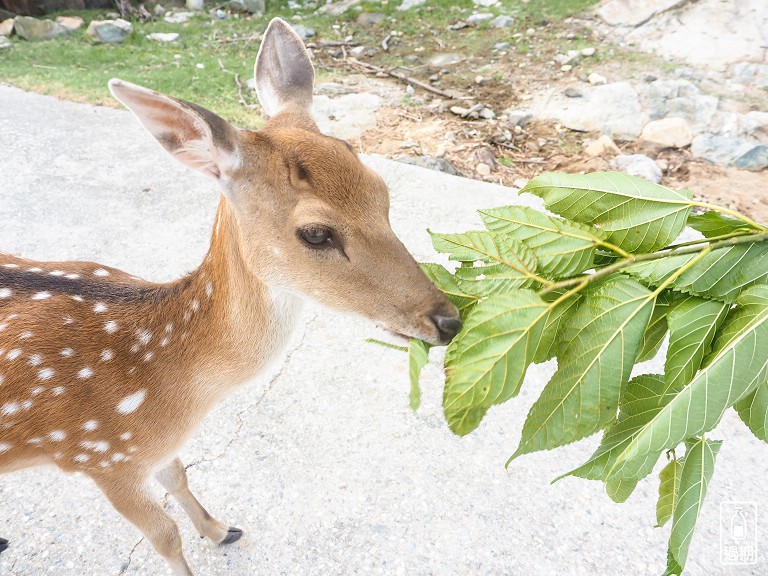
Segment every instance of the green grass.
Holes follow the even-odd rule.
[[[133,22],[134,32],[125,43],[116,45],[92,45],[84,31],[90,20],[105,18],[105,13],[97,11],[63,12],[85,18],[86,26],[71,36],[47,42],[27,42],[13,36],[13,48],[0,52],[0,80],[25,89],[79,101],[115,105],[105,85],[110,78],[117,77],[206,106],[239,126],[256,127],[261,121],[258,112],[244,107],[240,102],[232,72],[240,74],[243,85],[250,76],[260,42],[250,37],[262,33],[271,17],[280,16],[293,21],[292,16],[301,15],[300,23],[317,29],[318,41],[341,40],[350,33],[362,44],[377,45],[391,29],[400,32],[403,38],[399,46],[393,44],[393,54],[383,56],[376,62],[385,65],[402,64],[411,47],[422,42],[429,51],[434,51],[434,44],[445,44],[445,51],[460,50],[466,54],[486,54],[492,44],[544,18],[551,20],[561,19],[584,10],[597,0],[508,0],[488,10],[496,14],[510,14],[518,19],[514,29],[498,30],[481,28],[458,31],[447,30],[447,26],[472,13],[474,6],[470,0],[435,0],[424,6],[403,12],[396,9],[400,0],[364,2],[338,18],[316,14],[311,10],[288,10],[287,0],[268,2],[269,12],[261,19],[237,14],[221,21],[203,13],[184,24],[168,24],[161,19],[147,23]],[[362,28],[354,22],[361,10],[383,12],[386,18],[376,28]],[[153,32],[180,32],[179,41],[161,45],[144,37]],[[255,97],[245,88],[243,94],[247,104],[256,104]],[[332,29],[333,24],[341,25],[339,30]]]

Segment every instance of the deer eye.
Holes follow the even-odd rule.
[[[311,248],[330,248],[334,246],[333,238],[333,234],[330,229],[317,225],[311,225],[306,227],[299,229],[298,234],[302,241]]]

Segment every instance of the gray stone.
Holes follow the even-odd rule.
[[[126,21],[119,18],[115,20],[103,20],[105,21],[94,20],[88,25],[87,33],[94,43],[121,43],[132,34],[132,25]]]
[[[70,34],[71,30],[52,20],[44,20],[23,16],[17,16],[14,20],[14,29],[16,34],[22,38],[29,41],[45,41]]]
[[[768,146],[756,141],[706,133],[699,136],[694,139],[691,146],[691,151],[694,157],[699,158],[720,166],[730,166],[752,171],[759,171],[768,167]]]
[[[596,49],[593,47],[589,47],[582,49],[580,52],[582,56],[589,57],[593,56],[596,52]]]
[[[60,16],[56,18],[56,22],[68,29],[74,31],[79,29],[83,26],[84,22],[83,18],[76,16]]]
[[[366,52],[367,48],[364,46],[359,46],[352,48],[349,50],[349,54],[353,57],[355,58],[359,58],[363,56]]]
[[[433,68],[441,68],[455,64],[462,60],[462,56],[457,53],[438,53],[433,55],[426,60],[427,65]]]
[[[427,0],[403,0],[401,4],[397,9],[403,11],[407,10],[423,5]]]
[[[476,6],[485,7],[490,7],[495,5],[499,3],[499,1],[497,0],[473,0],[473,4]]]
[[[341,1],[321,6],[317,11],[318,13],[331,15],[334,16],[340,16],[350,8],[360,3],[362,0],[341,0]]]
[[[358,139],[361,133],[376,125],[376,112],[384,103],[383,99],[377,95],[365,92],[345,94],[336,98],[321,95],[314,98],[313,110],[316,121],[322,132],[341,138],[353,140]]]
[[[764,88],[768,87],[768,64],[763,63],[745,62],[738,62],[730,66],[730,75],[732,80],[736,82],[749,85],[753,85],[759,88]]]
[[[176,24],[180,23],[184,23],[195,16],[194,12],[174,12],[166,14],[163,18],[165,22]]]
[[[361,26],[373,26],[378,24],[383,21],[384,17],[384,13],[374,12],[363,12],[359,14],[356,20],[357,24]]]
[[[466,18],[466,22],[471,25],[477,25],[492,20],[495,16],[491,13],[477,13],[473,14]]]
[[[516,20],[512,17],[504,15],[500,15],[490,21],[489,26],[493,28],[504,28],[513,26]]]
[[[0,50],[5,49],[12,47],[12,44],[8,38],[4,36],[0,35]]]
[[[587,155],[592,157],[601,156],[608,154],[620,154],[620,151],[613,140],[608,135],[602,135],[597,139],[586,144],[584,151]]]
[[[152,33],[147,35],[146,34],[146,38],[153,40],[157,42],[164,43],[173,42],[179,38],[179,33]]]
[[[552,90],[547,97],[535,99],[532,108],[534,115],[539,118],[559,121],[569,129],[584,132],[599,132],[617,139],[628,140],[636,139],[649,119],[642,107],[637,93],[629,82],[620,82],[593,87],[586,87],[582,89],[583,94],[582,98],[569,98],[558,90]]]
[[[459,174],[455,167],[450,162],[445,159],[426,155],[420,156],[400,156],[396,158],[397,161],[407,164],[418,166],[432,170],[443,172],[453,175],[457,175]]]
[[[633,155],[620,154],[611,160],[610,165],[612,169],[618,170],[634,176],[640,177],[655,183],[660,183],[662,176],[662,171],[654,161],[647,156],[640,154],[631,154]]]
[[[639,26],[649,20],[655,15],[661,12],[672,9],[687,2],[687,0],[610,0],[604,3],[598,8],[597,13],[605,22],[613,26],[630,26],[634,27]]]
[[[533,118],[533,115],[531,111],[527,109],[508,109],[503,113],[506,115],[508,123],[512,126],[518,126],[523,128],[529,124]]]
[[[204,8],[204,0],[186,0],[185,5],[188,10],[195,11],[202,11]]]
[[[231,0],[230,5],[233,9],[257,15],[263,15],[265,11],[265,0]]]
[[[579,98],[583,96],[583,93],[578,89],[574,87],[568,86],[564,91],[565,96],[569,98]]]
[[[690,145],[693,137],[690,126],[684,118],[672,117],[651,121],[644,127],[640,137],[641,141],[667,148],[681,148]]]
[[[607,83],[606,77],[598,73],[594,72],[588,75],[587,79],[590,84],[595,85],[603,85]]]
[[[301,24],[291,24],[291,27],[302,40],[306,42],[310,38],[316,35],[316,30],[313,28],[305,26]]]
[[[689,122],[694,133],[705,132],[713,120],[720,100],[714,96],[702,94],[696,86],[687,80],[681,79],[659,79],[648,83],[638,84],[636,88],[644,107],[649,113],[651,120],[656,120],[670,116],[683,118]]]
[[[511,45],[509,42],[499,42],[495,44],[493,50],[496,51],[500,51],[509,49]]]

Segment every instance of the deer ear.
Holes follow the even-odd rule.
[[[113,96],[128,108],[161,145],[173,156],[182,163],[216,179],[220,179],[223,173],[236,168],[239,164],[239,141],[237,130],[220,117],[202,107],[185,101],[172,98],[145,88],[117,79],[111,79],[108,85]]]
[[[294,30],[283,19],[275,18],[270,23],[264,35],[255,63],[254,72],[257,95],[267,116],[272,117],[288,106],[296,106],[307,112],[311,111],[314,76],[314,71],[304,44]]]

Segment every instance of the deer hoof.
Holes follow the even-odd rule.
[[[220,543],[220,545],[227,545],[235,542],[241,538],[243,534],[243,532],[240,528],[230,527],[226,536]]]
[[[5,538],[0,538],[0,553],[6,549],[8,548],[8,540],[4,539]]]

